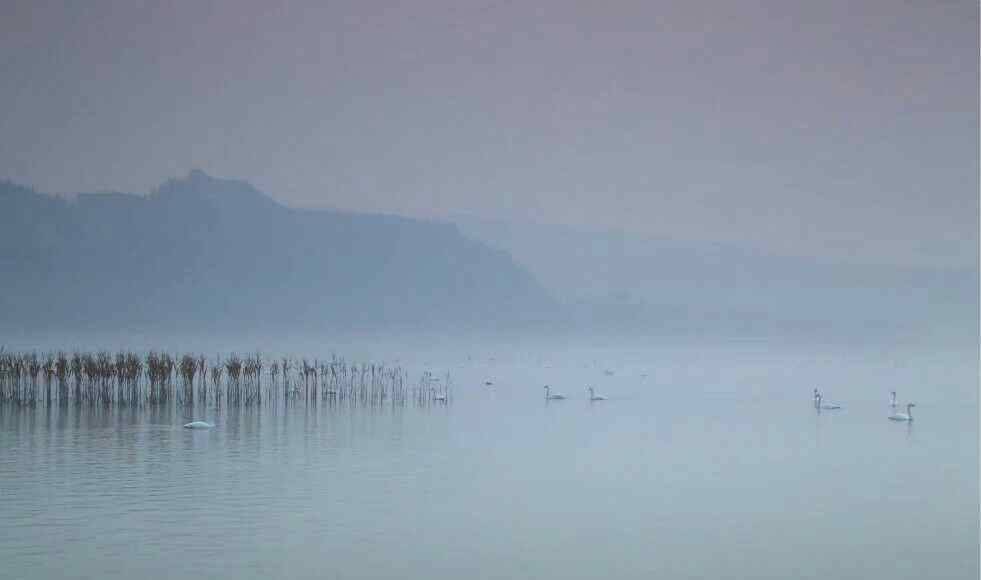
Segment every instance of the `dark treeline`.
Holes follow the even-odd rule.
[[[326,360],[285,357],[266,359],[259,354],[211,359],[201,355],[149,352],[141,355],[133,352],[64,353],[11,352],[0,349],[0,403],[21,406],[90,406],[94,407],[141,406],[213,407],[287,404],[369,406],[446,403],[452,400],[450,376],[438,377],[427,371],[415,382],[410,381],[407,372],[400,367],[371,364],[355,364],[336,357]]]

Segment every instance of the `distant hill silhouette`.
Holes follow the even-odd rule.
[[[171,179],[147,196],[114,193],[80,194],[71,200],[44,195],[8,182],[0,183],[0,276],[0,328],[120,328],[143,326],[182,329],[353,329],[384,326],[486,326],[527,323],[556,317],[557,307],[547,292],[506,254],[461,236],[455,226],[388,216],[287,208],[242,181],[216,179],[196,170],[183,179]]]
[[[870,340],[897,339],[909,342],[978,341],[979,274],[977,269],[935,268],[822,260],[811,257],[770,255],[757,248],[703,241],[675,240],[565,226],[492,221],[458,215],[455,220],[463,234],[506,252],[536,277],[567,309],[578,327],[622,333],[636,332],[674,336],[687,333],[702,337],[727,336]]]

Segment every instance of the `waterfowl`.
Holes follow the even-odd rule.
[[[903,421],[908,422],[913,421],[913,417],[911,413],[911,408],[916,405],[912,403],[908,403],[906,406],[906,413],[898,412],[894,413],[888,416],[889,419],[895,421]]]
[[[817,399],[817,405],[818,409],[823,410],[835,410],[842,409],[840,405],[833,403],[824,403],[822,394],[818,394]]]
[[[545,394],[545,400],[563,400],[567,398],[559,393],[551,393],[549,384],[544,386]]]

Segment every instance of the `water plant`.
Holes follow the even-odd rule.
[[[268,360],[259,353],[242,356],[233,353],[226,358],[209,358],[199,354],[174,354],[152,351],[141,353],[125,351],[115,352],[12,352],[0,347],[0,405],[33,406],[93,406],[107,408],[126,406],[171,406],[183,408],[237,406],[323,404],[341,407],[448,404],[452,399],[450,376],[438,377],[427,371],[414,383],[409,380],[407,371],[399,366],[353,363],[336,356],[326,360],[285,356]]]

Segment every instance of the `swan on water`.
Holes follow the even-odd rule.
[[[590,386],[587,390],[589,394],[589,401],[600,401],[607,400],[607,397],[600,395],[595,395],[594,388]]]
[[[896,391],[891,391],[890,398],[890,406],[894,408],[898,406]]]
[[[551,393],[549,384],[544,386],[545,394],[545,400],[563,400],[567,398],[559,393]]]
[[[189,429],[209,429],[214,427],[214,425],[203,421],[194,421],[183,425],[184,428]]]
[[[833,403],[823,403],[823,396],[819,393],[816,401],[818,409],[823,410],[835,410],[842,409],[840,405]]]
[[[820,400],[821,396],[818,389],[814,387],[813,396],[813,402],[816,408],[820,404]]]
[[[916,405],[912,403],[908,403],[906,406],[906,413],[898,412],[892,414],[888,416],[889,419],[895,421],[913,421],[913,417],[911,413],[911,408]]]

